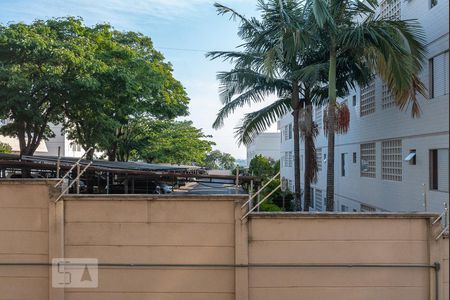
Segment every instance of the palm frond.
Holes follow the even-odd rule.
[[[243,119],[241,125],[236,128],[235,133],[239,145],[243,144],[247,145],[252,142],[255,136],[265,131],[282,116],[290,111],[291,107],[291,98],[282,98],[257,111],[246,114]]]

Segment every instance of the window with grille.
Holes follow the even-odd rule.
[[[382,88],[382,109],[386,109],[394,106],[395,103],[392,95],[387,84],[385,83],[383,83]]]
[[[323,211],[323,205],[322,190],[318,189],[315,189],[315,202],[316,210],[319,211]]]
[[[322,107],[315,107],[315,123],[317,124],[318,128],[321,128],[322,126],[323,121],[322,116]]]
[[[316,149],[316,153],[317,167],[318,171],[321,171],[322,169],[322,149],[320,148],[318,149]]]
[[[430,80],[431,94],[431,98],[442,96],[449,93],[449,51],[440,54],[430,59]]]
[[[341,205],[341,212],[348,212],[349,210],[348,206],[344,205]]]
[[[365,116],[371,114],[375,112],[375,80],[372,80],[366,87],[362,88],[361,87],[360,106],[360,114],[361,116]]]
[[[399,0],[384,0],[381,4],[381,17],[393,20],[399,20],[401,17],[401,1]]]
[[[288,135],[289,139],[292,139],[292,135],[293,131],[292,127],[292,123],[290,123],[288,129],[289,133],[288,131]]]
[[[288,182],[288,187],[289,191],[294,191],[293,188],[293,184],[292,180],[289,179]]]
[[[293,152],[291,151],[289,152],[288,153],[288,167],[292,167],[293,163]]]
[[[284,130],[283,134],[284,132],[284,139],[285,141],[289,139],[288,136],[289,138],[288,133],[288,125],[285,125]]]
[[[402,181],[402,144],[401,140],[397,139],[398,140],[390,140],[382,142],[382,179],[387,180],[398,181]]]
[[[366,177],[375,178],[376,176],[376,150],[375,143],[369,143],[365,144],[361,144],[360,147],[360,154],[361,174],[360,172],[361,177]]]

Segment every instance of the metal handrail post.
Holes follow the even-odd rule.
[[[77,171],[76,184],[76,193],[79,194],[80,194],[80,165],[79,163],[75,164],[77,165],[76,167]]]
[[[240,219],[243,220],[252,212],[257,208],[269,197],[276,191],[280,188],[281,188],[281,184],[280,184],[260,201],[250,210]]]
[[[241,210],[243,208],[255,197],[266,187],[274,180],[280,175],[280,172],[279,172],[273,177],[265,184],[254,194],[241,206]]]
[[[61,198],[73,185],[76,181],[77,180],[73,180],[64,190],[58,197],[54,202],[58,202]],[[92,160],[80,173],[77,177],[82,175],[88,168],[92,163]]]

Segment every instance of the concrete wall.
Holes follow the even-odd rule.
[[[49,190],[48,181],[27,181],[26,189],[21,181],[1,179],[0,184],[0,262],[6,262],[10,263],[17,262],[45,263],[49,261]],[[45,300],[49,299],[49,268],[45,266],[0,266],[0,299],[28,299]]]
[[[332,214],[312,215],[285,215],[265,214],[252,216],[250,227],[250,246],[249,263],[286,264],[387,264],[427,265],[439,260],[430,260],[430,248],[442,257],[442,294],[448,286],[448,260],[448,254],[443,247],[448,246],[448,241],[437,243],[429,239],[428,220],[423,218],[379,215]],[[434,299],[430,292],[430,283],[433,288],[434,273],[427,268],[356,268],[336,267],[327,268],[306,267],[302,268],[258,268],[250,269],[249,289],[250,299],[328,299],[430,299]],[[440,299],[448,299],[448,294]]]
[[[65,257],[74,258],[98,258],[100,263],[196,264],[234,264],[235,224],[235,197],[210,198],[204,197],[153,197],[105,197],[65,197]],[[129,269],[99,269],[99,288],[91,291],[68,289],[65,296],[67,300],[112,299],[182,299],[204,299],[234,299],[234,268],[195,268]]]
[[[322,268],[305,267],[297,264],[412,264],[429,265],[438,262],[443,266],[439,273],[440,300],[448,300],[448,239],[434,240],[440,225],[431,226],[432,214],[255,214],[242,223],[240,206],[246,195],[204,196],[183,195],[161,196],[120,195],[110,196],[68,196],[56,204],[52,201],[59,195],[53,187],[55,181],[33,180],[0,180],[0,263],[47,263],[56,257],[75,258],[97,258],[101,263],[190,264],[184,267],[99,267],[99,287],[95,289],[52,289],[49,266],[0,266],[0,299],[60,300],[121,299],[217,299],[221,300],[276,299],[434,299],[434,271],[430,268],[350,268],[346,267]],[[287,264],[292,267],[276,266],[267,267],[267,264]]]

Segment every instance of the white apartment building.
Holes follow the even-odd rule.
[[[444,202],[448,203],[449,197],[448,177],[449,137],[449,0],[394,0],[389,2],[383,0],[380,6],[381,13],[394,17],[399,15],[403,19],[418,19],[424,29],[426,36],[427,56],[421,76],[429,91],[430,99],[420,99],[422,113],[420,118],[412,119],[410,110],[400,111],[394,104],[392,98],[382,81],[378,78],[365,88],[358,89],[339,101],[346,102],[350,110],[350,127],[348,133],[336,136],[335,161],[335,211],[424,211],[426,202],[429,211],[442,212]],[[314,107],[314,119],[320,129],[320,134],[316,140],[317,155],[319,168],[318,181],[312,185],[312,210],[325,210],[327,147],[327,140],[323,132],[323,107]],[[293,140],[286,137],[285,129],[292,130],[292,114],[287,114],[279,121],[282,132],[281,147],[281,174],[289,180],[291,188],[294,176],[293,163]],[[304,148],[301,144],[300,167],[303,175]]]
[[[50,124],[50,127],[56,136],[48,140],[42,140],[39,146],[34,155],[45,156],[58,156],[58,147],[60,147],[60,155],[63,157],[81,157],[85,152],[83,148],[78,144],[68,139],[66,134],[62,130],[62,125],[58,125]],[[6,143],[10,145],[13,149],[13,153],[20,153],[20,149],[18,139],[4,136],[0,135],[0,142]],[[5,120],[0,120],[0,126],[4,125],[8,122]],[[98,152],[94,152],[96,156],[100,156],[102,153]]]
[[[247,164],[249,164],[252,159],[257,155],[262,155],[268,158],[270,158],[276,161],[280,159],[280,132],[265,132],[256,136],[253,140],[247,147]]]

